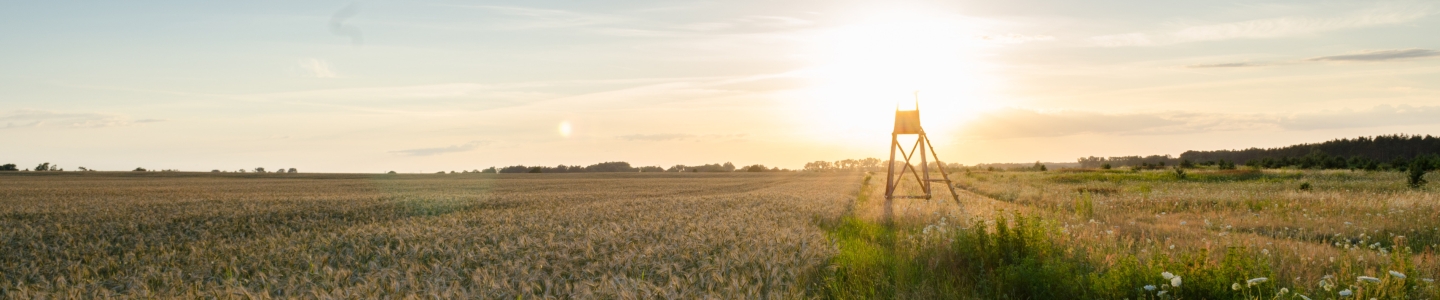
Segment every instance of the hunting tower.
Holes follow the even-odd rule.
[[[886,199],[892,199],[898,186],[903,180],[907,172],[913,176],[923,192],[924,196],[900,196],[904,198],[919,198],[930,199],[932,195],[932,182],[943,182],[954,198],[958,202],[959,198],[944,168],[945,164],[941,162],[921,125],[917,91],[915,100],[916,105],[914,110],[901,110],[897,106],[890,150],[890,159],[887,168],[887,183],[885,195]],[[916,140],[908,152],[899,141],[899,135],[917,135]],[[939,168],[940,179],[930,179],[929,158],[933,158]],[[896,170],[897,165],[896,154],[897,149],[903,158],[903,165],[897,174]],[[916,167],[909,162],[918,156],[919,161],[918,173]]]

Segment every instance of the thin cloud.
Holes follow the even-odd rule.
[[[359,28],[353,25],[346,24],[345,21],[359,14],[359,7],[358,3],[353,3],[341,9],[332,15],[329,24],[329,31],[333,34],[350,38],[352,45],[359,46],[363,45],[363,34]]]
[[[1394,106],[1382,105],[1362,110],[1325,111],[1290,114],[1250,114],[1169,112],[1147,113],[1104,113],[1081,111],[1044,112],[1014,108],[1001,110],[982,115],[961,132],[962,137],[981,139],[997,139],[1065,136],[1085,134],[1114,135],[1151,135],[1250,130],[1314,130],[1440,124],[1440,106]]]
[[[473,141],[468,143],[459,145],[453,145],[444,147],[411,149],[394,151],[389,152],[393,154],[408,156],[429,156],[449,153],[466,152],[475,150],[482,146],[492,143],[488,141]]]
[[[1294,130],[1315,130],[1322,129],[1355,128],[1414,125],[1440,124],[1440,106],[1424,106],[1418,107],[1405,105],[1395,106],[1381,105],[1366,110],[1354,111],[1348,110],[1313,113],[1297,115],[1282,119],[1278,124],[1282,128]]]
[[[164,122],[164,119],[146,119],[134,120],[121,115],[101,113],[69,113],[38,110],[17,110],[4,115],[0,115],[0,129],[41,128],[68,128],[72,129],[87,128],[98,128],[132,126],[138,124]]]
[[[1227,63],[1205,64],[1200,64],[1190,65],[1184,66],[1187,68],[1238,68],[1255,67],[1268,66],[1273,65],[1268,63],[1260,63],[1240,62],[1235,63]]]
[[[980,39],[987,41],[1005,44],[1016,44],[1041,41],[1051,41],[1056,39],[1052,36],[1044,35],[1027,35],[1011,33],[1005,34],[997,34],[980,36]]]
[[[1429,8],[1399,7],[1386,6],[1362,11],[1343,16],[1326,18],[1306,17],[1285,17],[1193,26],[1166,32],[1141,32],[1096,36],[1090,39],[1094,45],[1105,47],[1156,46],[1195,42],[1240,39],[1260,39],[1310,35],[1337,30],[1399,24],[1418,20],[1430,14]]]
[[[661,141],[684,140],[696,137],[695,135],[674,133],[667,134],[637,134],[618,136],[616,138],[629,141]]]
[[[1395,50],[1384,50],[1372,51],[1354,54],[1339,55],[1318,57],[1309,59],[1311,61],[1380,61],[1410,59],[1432,57],[1440,56],[1440,51],[1425,49],[1399,49]]]
[[[333,78],[337,77],[335,72],[331,70],[327,62],[318,59],[310,58],[299,60],[299,66],[304,69],[316,78]]]
[[[1092,133],[1117,134],[1131,134],[1157,128],[1162,128],[1186,124],[1184,121],[1168,119],[1157,115],[1143,114],[1105,114],[1093,112],[1077,111],[1042,112],[1031,110],[1010,108],[997,111],[982,115],[967,127],[964,135],[980,138],[1010,138],[1063,136]]]
[[[1390,50],[1377,50],[1351,54],[1337,55],[1317,57],[1298,61],[1274,62],[1239,62],[1187,65],[1186,68],[1234,68],[1257,67],[1275,66],[1285,64],[1313,63],[1331,61],[1364,62],[1374,62],[1400,60],[1416,59],[1434,57],[1440,57],[1440,51],[1428,49],[1394,49]]]
[[[621,22],[624,18],[598,14],[584,13],[563,10],[545,9],[511,6],[475,5],[445,5],[452,7],[475,9],[486,11],[510,18],[492,24],[494,29],[505,30],[523,30],[583,27]]]

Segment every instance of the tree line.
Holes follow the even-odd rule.
[[[28,168],[21,170],[16,164],[10,163],[0,165],[0,172],[9,171],[57,172],[62,172],[66,171],[57,164],[46,162],[38,165],[32,169]],[[268,171],[262,167],[258,167],[251,170],[241,169],[234,171],[222,171],[217,169],[210,171],[215,173],[226,172],[247,173],[251,172],[258,173],[298,173],[297,168],[279,168],[272,171]],[[163,169],[157,170],[138,167],[130,171],[137,172],[179,172],[179,170],[173,169]],[[88,168],[81,166],[75,171],[86,172],[93,172],[98,170]]]
[[[615,162],[603,162],[587,166],[571,165],[558,165],[553,167],[545,166],[533,166],[517,165],[505,167],[492,167],[484,169],[470,170],[458,172],[452,171],[447,172],[451,174],[488,173],[578,173],[603,172],[738,172],[787,172],[791,170],[774,167],[768,167],[758,164],[742,167],[738,167],[730,162],[690,166],[677,164],[669,168],[665,168],[658,166],[648,166],[634,167],[629,162],[617,161]],[[445,174],[445,171],[440,171],[436,174]],[[397,174],[393,170],[388,174]]]
[[[1360,170],[1393,170],[1404,171],[1414,167],[1429,169],[1440,168],[1440,137],[1415,135],[1394,134],[1369,137],[1341,138],[1319,143],[1309,143],[1273,148],[1250,148],[1242,150],[1186,151],[1178,157],[1166,155],[1102,157],[1084,157],[1077,160],[1083,168],[1137,167],[1144,168],[1163,168],[1167,166],[1217,166],[1221,169],[1229,169],[1239,165],[1261,168],[1345,169]]]

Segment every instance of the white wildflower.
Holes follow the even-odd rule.
[[[1157,296],[1162,296],[1166,295],[1167,291],[1159,291],[1157,294]]]
[[[1175,277],[1171,279],[1171,285],[1174,287],[1180,287],[1182,283],[1182,278],[1179,276],[1175,276]]]
[[[1340,291],[1339,294],[1342,297],[1348,297],[1354,294],[1353,293],[1351,290],[1347,289]]]
[[[1241,289],[1241,285],[1238,283],[1232,283],[1232,287],[1231,285],[1232,290],[1236,290],[1237,291]]]
[[[1358,281],[1374,283],[1379,283],[1381,280],[1375,277],[1367,276],[1358,276],[1357,279]]]
[[[1257,277],[1259,278],[1254,278],[1247,281],[1247,286],[1252,286],[1260,284],[1265,282],[1269,279],[1265,277]]]
[[[1397,278],[1400,279],[1406,279],[1406,275],[1397,271],[1391,270],[1388,273],[1392,276]]]
[[[1161,274],[1164,279],[1169,280],[1175,277],[1176,276],[1169,272],[1162,272],[1162,274]]]
[[[1288,288],[1282,288],[1278,291],[1278,295],[1283,295],[1289,293],[1289,292]]]
[[[1146,291],[1153,291],[1157,288],[1153,285],[1147,285],[1143,287]]]

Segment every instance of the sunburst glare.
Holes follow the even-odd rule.
[[[962,16],[933,14],[916,11],[899,11],[872,14],[851,25],[839,27],[820,34],[814,40],[814,65],[802,73],[815,84],[801,96],[801,104],[810,114],[811,129],[819,134],[820,138],[858,143],[873,142],[873,137],[888,134],[894,108],[909,109],[916,105],[914,92],[919,91],[919,106],[930,116],[945,116],[924,119],[927,132],[943,134],[950,132],[976,111],[987,107],[986,87],[994,82],[984,76],[981,51],[984,46],[972,21]]]

